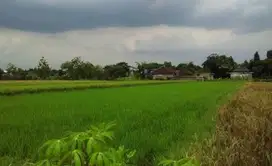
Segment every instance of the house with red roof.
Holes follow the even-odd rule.
[[[169,79],[173,79],[179,77],[180,73],[180,70],[177,70],[173,68],[167,67],[160,67],[160,68],[152,70],[151,73],[151,74],[154,80],[155,79],[165,79],[163,80]]]

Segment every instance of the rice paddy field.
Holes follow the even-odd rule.
[[[148,80],[140,81],[142,80],[131,81],[133,80],[127,81],[83,81],[85,80],[77,81],[52,80],[46,81],[33,80],[31,81],[0,81],[0,95],[13,95],[25,93],[36,93],[40,92],[57,91],[61,91],[85,89],[101,88],[118,87],[143,85],[156,84],[174,83],[181,82],[177,80],[169,81],[160,81],[152,80],[146,81]]]
[[[0,96],[0,156],[7,156],[19,159],[33,158],[41,144],[50,139],[61,137],[68,131],[82,131],[93,125],[104,122],[116,121],[117,125],[115,129],[115,145],[124,145],[128,148],[137,150],[137,155],[139,159],[151,151],[172,156],[177,156],[181,155],[182,149],[187,147],[192,141],[195,133],[201,138],[207,137],[215,128],[215,122],[213,119],[216,115],[217,109],[231,97],[244,83],[237,81],[233,82],[229,81],[217,81],[215,82],[183,82],[155,85],[148,85],[123,87],[81,90],[75,91],[51,92],[47,92],[35,94],[25,94],[10,96]],[[42,87],[44,83],[36,83],[33,86],[28,83],[0,83],[0,91],[3,90],[21,87]],[[91,84],[96,85],[97,81]]]

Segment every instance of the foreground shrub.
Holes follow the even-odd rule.
[[[109,146],[109,141],[113,140],[113,133],[111,130],[115,123],[110,123],[108,124],[102,124],[97,127],[93,126],[88,131],[82,132],[71,133],[67,136],[63,138],[59,139],[50,140],[43,144],[43,145],[38,152],[39,156],[39,160],[35,163],[25,163],[25,166],[65,166],[126,166],[131,164],[131,158],[135,155],[136,151],[130,151],[121,146],[116,149]]]

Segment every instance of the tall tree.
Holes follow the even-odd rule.
[[[84,63],[81,59],[80,57],[76,57],[72,59],[72,60],[64,62],[65,63],[61,64],[61,68],[65,73],[65,79],[70,79],[75,80],[82,79],[82,77],[83,73],[82,75],[83,70],[81,68],[83,63]]]
[[[105,79],[103,67],[99,65],[96,65],[93,67],[92,78],[98,80]]]
[[[171,62],[169,61],[170,62],[166,61],[165,61],[163,65],[165,66],[163,67],[173,67]]]
[[[0,81],[2,78],[3,73],[4,75],[4,69],[3,71],[0,67]]]
[[[21,80],[25,79],[27,74],[27,72],[21,68],[16,67],[14,64],[10,63],[9,63],[6,70],[7,72],[7,77],[6,79]]]
[[[250,65],[248,61],[246,60],[238,66],[246,68],[248,68],[249,70],[250,66]]]
[[[43,56],[39,61],[38,64],[37,69],[37,73],[38,77],[40,77],[42,79],[47,79],[50,75],[51,69],[47,61]]]
[[[130,70],[129,65],[125,62],[119,62],[119,63],[112,65],[108,65],[104,67],[105,74],[107,79],[115,79],[119,78],[126,77],[129,75]]]
[[[127,77],[128,76],[130,71],[130,67],[129,67],[128,63],[124,62],[120,62],[116,64],[116,66],[120,66],[120,69],[123,71],[120,71],[121,78],[122,77]]]
[[[254,62],[260,61],[260,57],[258,52],[259,51],[255,52],[254,57]]]
[[[228,73],[234,69],[237,65],[237,63],[233,60],[234,59],[230,56],[215,54],[211,54],[211,55],[207,57],[206,61],[202,64],[205,70],[206,69],[210,71],[210,72],[214,73],[216,79],[217,78],[222,78],[229,77],[229,75]]]
[[[270,51],[267,51],[267,59],[272,59],[272,50],[268,50]]]
[[[92,63],[88,62],[83,62],[80,67],[80,72],[81,70],[80,75],[81,73],[81,78],[86,79],[92,79],[93,75],[94,65]]]
[[[136,69],[137,67],[135,74],[137,75],[135,76],[141,79],[144,79],[145,77],[145,72],[146,70],[144,66],[146,64],[142,62],[136,62],[136,67],[137,65]]]
[[[17,69],[18,69],[14,64],[10,63],[7,65],[7,66],[6,70],[8,75],[12,76],[16,74],[17,73]]]
[[[136,62],[137,67],[136,67],[137,69],[135,74],[139,76],[140,79],[143,79],[147,77],[147,75],[149,75],[151,71],[151,70],[159,68],[164,66],[164,64],[161,64],[154,62],[149,63],[145,62]]]
[[[118,77],[116,73],[116,66],[114,65],[106,65],[103,70],[104,70],[105,78],[108,80],[113,80],[117,78],[118,78]]]
[[[176,69],[178,69],[182,72],[179,74],[186,75],[193,75],[199,72],[202,68],[200,66],[196,65],[192,62],[187,63],[189,64],[185,63],[181,63],[178,65],[177,65]]]

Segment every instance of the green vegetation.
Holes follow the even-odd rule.
[[[0,156],[5,156],[16,157],[22,159],[31,158],[35,158],[36,151],[41,144],[49,139],[59,138],[68,131],[82,131],[89,128],[90,125],[95,125],[103,122],[116,121],[117,125],[115,132],[116,138],[112,145],[123,145],[128,148],[137,150],[138,165],[153,161],[152,156],[155,153],[162,153],[166,154],[171,158],[178,158],[182,157],[182,149],[187,147],[192,140],[193,135],[197,133],[200,138],[207,136],[210,132],[214,130],[215,122],[211,120],[215,115],[216,109],[234,92],[244,83],[242,82],[221,82],[186,82],[178,84],[151,85],[121,88],[93,89],[82,91],[60,92],[43,93],[31,95],[28,94],[16,96],[0,96]]]
[[[230,78],[230,72],[237,68],[246,68],[252,72],[254,78],[269,80],[271,77],[272,70],[271,66],[272,62],[272,50],[268,50],[265,59],[261,59],[259,54],[257,51],[251,60],[246,60],[242,63],[236,63],[232,56],[231,56],[214,53],[208,56],[201,66],[197,65],[192,62],[186,63],[179,63],[178,65],[174,65],[169,61],[165,61],[164,63],[152,62],[137,62],[133,65],[123,61],[115,64],[110,64],[103,66],[91,64],[91,62],[82,60],[80,56],[67,61],[61,64],[56,68],[52,68],[46,59],[43,56],[39,61],[36,67],[27,69],[20,68],[10,62],[5,69],[6,70],[0,68],[0,80],[128,80],[126,79],[133,80],[154,79],[153,76],[154,69],[158,69],[164,66],[168,71],[175,70],[174,78],[193,76],[203,73],[209,72],[213,73],[215,78]]]
[[[120,146],[116,149],[109,146],[109,141],[112,141],[114,136],[112,131],[112,127],[116,125],[113,123],[105,124],[103,123],[98,126],[91,126],[91,128],[84,132],[80,132],[72,133],[65,137],[58,139],[50,140],[44,143],[40,148],[38,152],[38,158],[35,163],[27,162],[24,164],[27,166],[61,166],[65,165],[70,166],[74,165],[77,166],[126,166],[131,165],[131,158],[135,155],[136,151],[135,150],[131,151],[123,147],[125,146]]]
[[[167,81],[143,80],[141,81],[97,81],[67,81],[59,80],[53,81],[5,81],[0,82],[0,95],[12,95],[24,93],[36,93],[48,91],[63,91],[81,89],[103,88],[114,87],[133,86],[140,85],[155,84],[174,83],[178,83],[182,82],[177,80]]]

